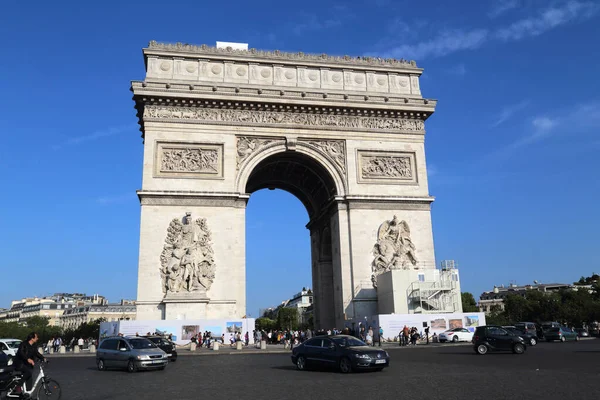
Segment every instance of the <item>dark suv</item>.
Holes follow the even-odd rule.
[[[177,353],[176,348],[176,344],[166,338],[161,336],[144,336],[151,341],[168,355],[170,361],[174,362],[177,358]]]
[[[491,351],[511,351],[516,354],[521,354],[525,352],[526,348],[526,344],[523,338],[508,331],[500,326],[487,325],[476,328],[473,338],[474,349],[477,354],[484,355]]]

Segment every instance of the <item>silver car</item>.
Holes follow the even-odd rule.
[[[103,340],[100,344],[96,354],[96,361],[98,370],[103,371],[109,368],[126,368],[128,372],[133,372],[143,369],[158,369],[163,370],[168,363],[168,355],[148,339],[140,337],[111,337]]]

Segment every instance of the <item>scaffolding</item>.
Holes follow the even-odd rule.
[[[458,287],[454,272],[456,264],[453,260],[446,260],[442,262],[439,272],[439,279],[434,281],[417,281],[412,283],[407,290],[407,296],[409,307],[409,312],[414,313],[451,313],[459,311],[458,304],[460,300],[460,294],[457,289]]]

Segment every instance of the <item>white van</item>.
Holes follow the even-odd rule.
[[[15,357],[17,353],[18,348],[22,341],[18,339],[0,339],[0,351],[4,352],[7,356]]]

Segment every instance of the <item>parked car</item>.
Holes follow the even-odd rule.
[[[538,339],[538,338],[534,330],[534,333],[526,333],[514,326],[503,326],[504,329],[515,335],[522,337],[529,346],[533,346],[537,345]]]
[[[321,336],[310,339],[293,348],[291,358],[298,370],[304,370],[311,367],[337,367],[343,373],[348,373],[354,370],[364,370],[371,369],[379,371],[388,366],[390,361],[389,355],[386,351],[377,349],[352,336],[344,335],[334,335],[325,337]]]
[[[514,324],[514,327],[519,330],[526,334],[536,336],[537,339],[543,339],[543,330],[541,326],[535,323],[531,322],[518,322]]]
[[[0,339],[0,350],[5,354],[11,357],[17,356],[16,355],[17,351],[22,341],[18,339]]]
[[[439,342],[443,343],[449,341],[455,342],[464,341],[470,342],[473,337],[473,333],[464,328],[454,328],[441,333],[438,338]]]
[[[558,340],[562,342],[569,341],[578,341],[579,337],[577,333],[570,328],[566,327],[550,327],[545,332],[545,338],[548,342]]]
[[[487,325],[476,328],[473,338],[474,349],[477,354],[483,355],[493,351],[511,351],[515,354],[523,354],[526,350],[527,347],[524,339],[520,336],[513,334],[500,326]]]
[[[142,337],[111,337],[103,340],[100,344],[96,354],[96,361],[98,370],[103,371],[109,368],[126,368],[128,372],[134,372],[140,369],[158,369],[163,370],[168,363],[168,357],[166,353],[159,348],[151,341]]]
[[[166,353],[170,361],[175,362],[178,356],[175,343],[164,337],[160,336],[144,336],[151,341],[162,350]]]
[[[575,328],[575,332],[577,333],[580,338],[583,337],[590,337],[590,335],[587,329],[583,328]]]
[[[551,328],[559,328],[561,327],[560,323],[556,322],[542,322],[541,325],[542,329],[545,333],[545,331]]]

